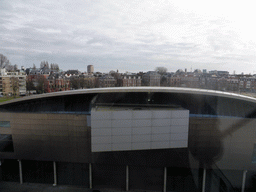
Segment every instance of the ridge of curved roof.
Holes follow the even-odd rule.
[[[9,104],[22,101],[26,101],[50,97],[64,96],[69,95],[81,94],[100,93],[118,93],[123,92],[121,93],[130,92],[152,92],[173,93],[179,93],[190,94],[203,95],[216,96],[229,98],[242,100],[256,103],[256,98],[238,94],[234,93],[219,91],[204,89],[191,88],[169,87],[111,87],[109,88],[101,88],[85,89],[73,90],[57,92],[41,94],[37,95],[26,96],[24,97],[11,100],[0,103],[0,107],[2,105]]]

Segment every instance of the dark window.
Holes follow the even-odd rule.
[[[14,152],[13,144],[12,135],[8,134],[0,134],[0,152]]]
[[[0,121],[0,127],[10,127],[10,121]]]

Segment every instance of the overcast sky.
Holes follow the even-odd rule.
[[[166,67],[170,71],[187,68],[188,71],[196,69],[219,70],[226,70],[233,74],[234,69],[237,73],[256,73],[256,30],[255,23],[256,13],[253,1],[233,1],[223,0],[219,1],[179,0],[175,1],[155,0],[78,0],[74,1],[63,0],[0,0],[0,52],[9,58],[11,63],[19,66],[32,67],[34,62],[38,68],[41,61],[46,60],[50,63],[58,63],[62,70],[75,69],[86,71],[86,65],[94,65],[95,71],[107,72],[114,70],[134,72],[154,70],[158,66]]]

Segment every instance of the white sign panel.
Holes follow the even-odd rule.
[[[92,152],[113,151],[138,150],[156,149],[177,148],[183,148],[187,147],[188,139],[189,115],[189,111],[187,110],[159,109],[143,110],[128,110],[123,108],[116,110],[113,109],[109,110],[98,108],[100,109],[93,109],[91,113],[91,140]]]

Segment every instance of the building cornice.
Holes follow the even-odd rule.
[[[236,99],[251,102],[256,103],[256,98],[238,94],[227,92],[211,90],[203,89],[188,88],[172,87],[112,87],[108,88],[103,88],[83,89],[57,92],[34,95],[23,97],[0,103],[0,105],[3,105],[17,102],[26,101],[37,99],[41,99],[45,98],[63,96],[81,94],[87,94],[108,93],[113,93],[144,92],[150,92],[154,93],[158,92],[163,93],[177,93],[188,94],[201,95],[212,96],[223,97],[232,99]]]

